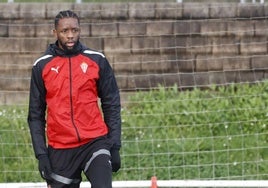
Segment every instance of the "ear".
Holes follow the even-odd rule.
[[[53,29],[52,32],[55,38],[57,38],[57,33],[56,29]]]

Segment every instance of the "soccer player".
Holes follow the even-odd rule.
[[[112,188],[112,171],[116,172],[119,170],[121,163],[119,151],[121,146],[121,128],[120,101],[119,90],[111,67],[105,56],[101,53],[88,48],[80,42],[80,20],[76,13],[69,10],[58,12],[55,18],[54,23],[55,27],[53,31],[56,39],[55,43],[49,45],[44,55],[36,60],[32,69],[30,89],[28,121],[35,155],[39,162],[39,170],[42,178],[46,180],[48,187],[57,188],[80,188],[81,176],[83,172],[91,184],[92,188]],[[100,99],[100,106],[97,99]]]

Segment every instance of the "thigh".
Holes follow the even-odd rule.
[[[49,148],[49,156],[52,168],[52,170],[53,174],[51,175],[53,180],[55,180],[51,182],[51,187],[54,188],[79,188],[82,177],[81,176],[82,169],[80,167],[81,162],[77,154],[78,153],[76,148],[72,149],[60,150]]]
[[[110,159],[110,155],[104,154],[100,154],[102,155],[99,155],[93,159],[88,168],[85,172],[86,177],[87,177],[91,184],[92,188],[112,188],[112,169]]]

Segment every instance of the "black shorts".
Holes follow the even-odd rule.
[[[54,181],[50,183],[52,188],[61,188],[65,187],[72,188],[78,188],[82,179],[81,175],[82,170],[90,182],[92,187],[111,187],[112,175],[112,169],[110,159],[111,159],[110,152],[111,145],[106,137],[100,137],[100,138],[79,147],[67,149],[55,149],[51,147],[48,147],[48,151],[53,173],[52,172],[52,177]],[[104,184],[108,186],[102,186],[101,184]]]

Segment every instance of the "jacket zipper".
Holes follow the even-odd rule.
[[[82,141],[81,140],[79,133],[79,132],[76,125],[75,126],[74,115],[73,103],[72,94],[72,70],[71,57],[69,57],[69,74],[70,80],[69,78],[70,82],[70,102],[71,114],[71,118],[72,124],[76,132],[77,138],[78,138],[78,142]]]

